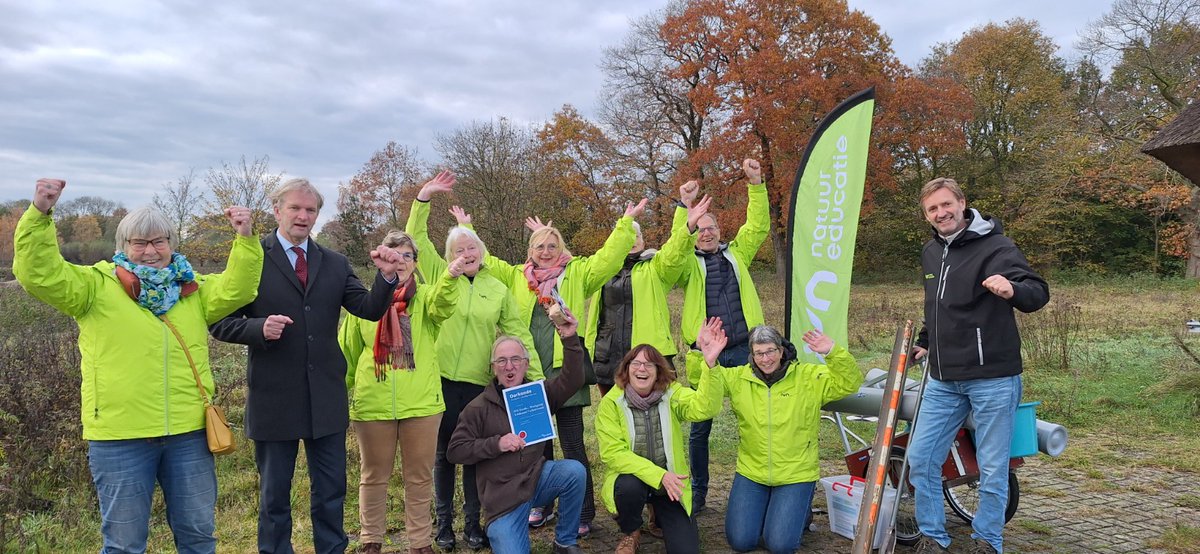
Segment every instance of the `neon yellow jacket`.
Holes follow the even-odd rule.
[[[740,227],[734,240],[729,243],[724,255],[733,265],[739,284],[741,305],[748,329],[764,323],[763,313],[757,292],[749,271],[752,260],[769,233],[770,223],[767,192],[764,184],[747,184],[748,200],[745,224]],[[705,287],[706,268],[702,257],[695,255],[693,260],[684,271],[678,284],[686,290],[681,322],[681,334],[686,345],[695,344],[700,327],[706,318]],[[681,207],[676,209],[673,226],[679,225],[680,218],[686,225],[687,210]]]
[[[593,256],[573,256],[558,279],[557,289],[567,307],[575,316],[583,321],[587,298],[596,292],[621,269],[626,256],[636,240],[636,236],[632,226],[632,217],[619,217],[614,229],[602,247]],[[500,281],[506,284],[517,303],[525,328],[529,330],[534,309],[542,309],[537,303],[537,294],[530,289],[524,273],[525,264],[511,264],[489,254],[485,262]],[[562,347],[561,340],[557,333],[551,333],[554,344],[554,361],[548,379],[556,376],[562,365]],[[586,385],[563,405],[569,407],[590,405],[590,390]],[[589,345],[594,346],[594,336],[585,337]]]
[[[687,435],[681,430],[681,422],[703,421],[711,418],[721,405],[720,399],[721,383],[714,378],[712,371],[702,371],[697,390],[693,390],[678,383],[672,383],[657,406],[663,434],[663,448],[667,455],[667,470],[659,467],[650,460],[636,454],[632,448],[635,443],[633,413],[620,387],[614,386],[601,401],[597,409],[595,427],[599,442],[600,454],[606,468],[602,492],[603,501],[610,512],[616,513],[615,496],[615,482],[618,476],[624,474],[633,475],[651,487],[660,487],[663,476],[668,469],[677,474],[690,476],[686,442]],[[692,494],[691,479],[685,480],[680,501],[689,516],[692,510]]]
[[[827,365],[793,361],[789,364],[786,375],[771,387],[755,376],[749,365],[712,368],[722,385],[708,392],[711,407],[718,407],[721,392],[730,398],[732,408],[738,419],[739,443],[736,471],[756,483],[771,486],[817,481],[820,477],[817,440],[821,406],[858,390],[863,378],[854,357],[843,347],[836,346],[826,358]],[[699,351],[692,351],[686,359],[690,369],[694,364],[699,371],[707,365]],[[716,405],[711,404],[715,396]]]
[[[129,297],[115,274],[115,265],[107,260],[86,267],[65,262],[59,251],[53,219],[31,205],[19,220],[15,234],[13,272],[23,287],[32,295],[75,319],[79,327],[79,349],[81,357],[81,414],[84,440],[112,440],[157,437],[189,432],[204,428],[204,406],[186,355],[173,333],[161,320]],[[196,276],[198,291],[182,298],[165,314],[184,338],[209,398],[215,389],[209,363],[208,326],[256,298],[264,255],[257,237],[235,237],[224,273]]]
[[[448,263],[437,254],[441,251],[429,240],[428,229],[429,202],[414,201],[406,226],[406,232],[416,241],[419,253],[418,268],[427,281],[435,284],[430,295],[451,294],[457,299],[454,311],[443,321],[435,343],[435,351],[441,375],[449,380],[485,385],[493,380],[490,362],[491,348],[499,330],[502,334],[515,336],[523,342],[530,355],[529,380],[543,379],[541,364],[530,335],[528,321],[522,319],[518,306],[505,284],[496,278],[486,259],[473,280],[464,276],[446,279]]]
[[[660,250],[649,260],[636,263],[630,270],[633,304],[631,345],[650,344],[666,357],[677,353],[677,346],[670,327],[670,314],[667,301],[667,294],[681,276],[692,256],[696,235],[687,231],[686,217],[674,221],[670,237]],[[599,323],[601,293],[591,295],[586,322],[583,333],[590,353],[594,356]]]
[[[376,380],[373,348],[379,323],[347,314],[339,331],[339,344],[347,362],[346,386],[350,394],[350,419],[356,421],[396,420],[427,416],[443,412],[445,407],[441,389],[439,368],[435,348],[440,325],[454,310],[457,304],[457,287],[450,287],[434,303],[430,297],[434,287],[421,283],[408,305],[413,345],[415,368],[387,367],[385,381]],[[449,274],[444,272],[442,279],[450,279]]]

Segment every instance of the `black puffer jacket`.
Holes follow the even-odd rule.
[[[983,217],[973,208],[966,212],[967,228],[949,244],[938,234],[925,244],[922,255],[925,293],[925,326],[916,344],[929,350],[931,376],[939,380],[952,381],[1010,376],[1022,373],[1021,344],[1013,308],[1027,313],[1042,308],[1049,301],[1049,287],[1045,280],[1032,270],[1024,256],[1010,238],[1003,235],[1002,224],[997,220]],[[1001,274],[1012,283],[1014,294],[1008,301],[982,287],[983,280],[994,274]]]

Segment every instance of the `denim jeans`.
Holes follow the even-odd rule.
[[[543,506],[558,497],[559,515],[555,529],[555,541],[558,545],[567,546],[576,544],[585,487],[586,469],[577,461],[568,459],[544,462],[533,496],[512,510],[493,520],[487,527],[487,535],[494,554],[529,553],[530,549],[528,519],[532,506]]]
[[[910,481],[914,487],[915,512],[920,532],[947,547],[952,539],[945,529],[945,509],[943,503],[941,468],[948,455],[952,440],[970,413],[975,423],[976,455],[980,471],[979,504],[972,524],[974,531],[971,538],[984,539],[1002,554],[1002,533],[1008,496],[1008,480],[1010,444],[1015,413],[1022,395],[1022,379],[1017,376],[959,381],[940,381],[931,378],[926,386],[917,425],[909,444]]]
[[[815,482],[806,482],[775,486],[762,485],[735,472],[727,508],[725,526],[726,539],[731,547],[740,553],[757,549],[760,543],[772,554],[791,553],[796,551],[800,546],[805,527],[796,521],[796,514],[807,513],[810,509]]]
[[[177,552],[186,553],[215,553],[215,507],[217,487],[213,455],[209,452],[205,432],[200,430],[177,435],[140,439],[89,441],[88,462],[99,501],[103,542],[101,553],[143,553],[146,549],[152,500],[156,481],[163,490],[168,523],[172,531]]]
[[[693,513],[706,504],[709,479],[709,442],[712,426],[712,420],[691,423],[689,435],[689,462],[693,491]],[[720,353],[717,363],[723,367],[731,367],[748,364],[750,351],[748,342],[737,345],[729,346]]]

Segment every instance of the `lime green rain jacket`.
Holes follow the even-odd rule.
[[[680,475],[690,475],[686,441],[688,436],[681,428],[681,422],[691,422],[709,420],[720,408],[721,383],[713,377],[713,372],[701,370],[697,391],[673,382],[657,406],[662,429],[663,448],[667,455],[667,469],[660,468],[650,460],[636,454],[633,449],[635,443],[633,413],[621,388],[615,386],[601,400],[597,410],[594,426],[598,437],[601,458],[605,465],[606,471],[601,495],[607,509],[615,515],[615,482],[618,476],[624,474],[633,475],[651,487],[661,487],[662,478],[667,470]],[[692,492],[691,479],[686,479],[680,501],[689,516],[692,512]]]
[[[858,390],[863,378],[854,357],[843,347],[836,345],[826,358],[827,365],[792,361],[788,366],[786,375],[770,387],[753,374],[752,366],[718,367],[712,369],[722,386],[708,391],[713,412],[719,411],[721,393],[728,397],[738,420],[739,442],[736,472],[761,485],[774,486],[816,481],[820,477],[817,440],[821,406]],[[699,351],[692,351],[687,358],[689,369],[701,370],[708,365]]]
[[[588,297],[595,293],[622,268],[625,258],[635,243],[636,236],[632,226],[632,217],[619,217],[614,229],[602,247],[593,256],[574,256],[567,264],[558,281],[557,289],[567,307],[580,321],[584,321],[584,311]],[[525,328],[528,333],[534,309],[542,309],[537,303],[537,294],[529,288],[528,281],[524,274],[525,264],[510,264],[489,254],[486,263],[496,277],[508,287],[516,301]],[[560,337],[554,332],[554,362],[547,378],[557,376],[562,365],[562,346]],[[562,406],[569,407],[590,405],[590,388],[586,385]],[[588,336],[588,344],[594,346],[594,336]]]
[[[405,230],[415,241],[421,254],[418,258],[418,268],[426,280],[434,284],[430,295],[454,295],[456,306],[442,323],[435,342],[435,354],[441,375],[449,380],[484,385],[490,383],[494,377],[490,365],[491,347],[499,332],[516,337],[524,343],[530,355],[530,365],[527,376],[530,381],[544,378],[540,362],[532,341],[528,321],[521,316],[518,305],[505,284],[496,278],[486,258],[482,267],[473,280],[463,276],[444,279],[448,263],[436,253],[441,252],[429,239],[427,226],[430,203],[414,201]],[[435,297],[432,302],[439,302]]]
[[[375,375],[374,345],[379,322],[365,320],[347,313],[339,331],[339,345],[347,361],[346,385],[350,395],[350,419],[354,421],[396,420],[427,416],[444,412],[445,406],[441,390],[439,366],[435,351],[440,324],[452,314],[457,304],[458,287],[450,287],[434,302],[431,296],[434,286],[421,284],[409,302],[408,309],[413,344],[414,368],[402,368],[390,365],[386,367],[384,380],[378,380]],[[449,273],[443,273],[442,279],[449,280]]]
[[[53,219],[31,205],[18,222],[15,234],[13,272],[23,287],[32,295],[75,319],[79,327],[79,349],[81,357],[81,414],[84,440],[113,440],[170,436],[205,428],[204,405],[185,351],[166,324],[129,297],[115,273],[115,264],[106,260],[87,267],[66,262],[59,251]],[[196,276],[197,292],[181,298],[165,315],[183,336],[209,398],[215,387],[209,363],[208,326],[256,298],[264,256],[258,237],[235,237],[224,273]]]
[[[752,260],[770,231],[770,223],[767,192],[764,184],[747,184],[748,200],[745,224],[740,227],[734,240],[729,243],[724,255],[733,265],[739,284],[741,305],[748,330],[765,322],[759,298],[749,271]],[[685,344],[693,345],[706,316],[706,297],[705,293],[706,269],[703,259],[696,254],[683,272],[678,284],[686,290],[681,322],[681,333]],[[675,210],[673,228],[680,224],[681,218],[686,226],[687,210],[681,207]]]
[[[667,299],[667,294],[681,276],[692,256],[696,235],[688,231],[686,217],[674,221],[670,237],[660,250],[649,260],[638,262],[630,269],[633,303],[631,345],[650,344],[666,357],[677,353],[676,343],[670,329],[670,316]],[[591,295],[586,322],[583,333],[587,342],[588,350],[594,357],[599,323],[601,293]]]

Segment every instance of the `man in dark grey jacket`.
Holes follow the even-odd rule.
[[[1002,533],[1008,496],[1008,464],[1014,416],[1022,395],[1020,339],[1013,309],[1032,313],[1049,302],[1049,286],[1030,266],[1012,240],[1002,234],[1002,224],[966,207],[966,197],[953,179],[941,178],[926,183],[919,197],[924,217],[934,227],[934,237],[925,245],[922,255],[925,289],[925,327],[917,341],[916,358],[929,356],[930,379],[925,392],[916,429],[909,444],[910,481],[915,488],[916,518],[923,537],[916,550],[921,553],[945,552],[951,537],[946,533],[940,470],[948,454],[951,441],[969,414],[974,418],[976,448],[980,471],[979,505],[972,524],[974,530],[970,552],[1002,553]]]
[[[248,392],[245,421],[246,434],[255,444],[255,460],[260,479],[260,506],[258,526],[259,552],[291,554],[291,483],[300,439],[304,441],[311,483],[311,511],[314,545],[317,553],[344,552],[348,544],[343,524],[344,500],[346,492],[346,434],[349,418],[345,385],[346,363],[335,336],[342,306],[361,319],[378,320],[389,306],[396,280],[396,252],[380,245],[371,255],[379,271],[369,292],[356,276],[345,256],[317,245],[309,236],[323,203],[321,195],[306,179],[291,179],[278,186],[272,196],[278,229],[262,241],[265,257],[257,300],[211,326],[210,333],[219,340],[248,345]]]

